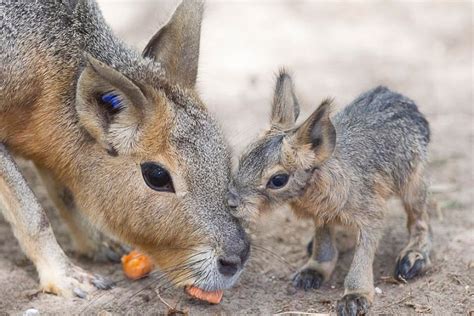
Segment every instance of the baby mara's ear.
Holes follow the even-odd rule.
[[[204,3],[200,0],[183,0],[177,8],[168,23],[157,32],[146,46],[143,52],[143,56],[151,58],[161,63],[166,72],[167,79],[174,83],[186,88],[192,88],[195,86],[198,68],[199,53],[200,45],[200,34]]]
[[[336,131],[330,119],[331,107],[332,100],[326,99],[320,105],[301,126],[298,127],[295,133],[294,138],[297,146],[309,146],[315,154],[315,158],[314,165],[320,165],[330,157],[334,150],[336,142]]]
[[[293,82],[291,77],[283,68],[279,73],[276,83],[272,105],[271,122],[271,126],[282,130],[287,130],[293,128],[298,117],[299,113],[299,105],[294,90]]]
[[[89,55],[86,55],[87,65],[80,76],[76,91],[76,108],[80,123],[90,135],[112,155],[116,155],[120,153],[129,153],[134,147],[138,140],[140,123],[143,119],[145,109],[148,102],[138,86],[121,73]]]

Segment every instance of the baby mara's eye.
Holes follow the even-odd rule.
[[[151,162],[148,162],[141,164],[141,168],[142,174],[146,184],[152,189],[156,191],[169,192],[175,192],[171,176],[167,170],[161,166],[155,163]]]
[[[283,187],[287,184],[289,179],[289,175],[288,174],[280,173],[272,176],[269,180],[267,184],[267,188],[272,189],[279,189]]]

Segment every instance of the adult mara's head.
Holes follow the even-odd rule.
[[[206,291],[220,290],[232,286],[238,278],[249,255],[249,241],[241,225],[231,214],[226,203],[226,189],[230,176],[230,153],[220,128],[199,97],[195,89],[199,52],[200,30],[203,6],[200,1],[184,0],[178,7],[171,20],[150,40],[138,62],[111,64],[89,49],[85,67],[78,80],[76,95],[76,106],[80,126],[92,140],[83,146],[82,152],[74,160],[81,159],[81,174],[73,180],[74,185],[70,188],[74,196],[93,221],[124,241],[152,256],[157,265],[178,286],[194,286]]]

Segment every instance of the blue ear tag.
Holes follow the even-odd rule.
[[[109,92],[102,95],[101,98],[103,102],[109,104],[113,110],[116,110],[121,108],[121,101],[120,96],[113,92]]]

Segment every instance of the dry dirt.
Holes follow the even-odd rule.
[[[434,236],[433,267],[425,276],[403,285],[389,284],[382,278],[391,274],[397,254],[407,241],[404,212],[399,203],[394,200],[387,215],[387,227],[379,246],[374,266],[375,284],[382,291],[377,296],[371,313],[402,314],[429,313],[437,315],[464,314],[474,310],[474,293],[473,136],[473,61],[472,52],[473,24],[472,1],[372,1],[368,2],[302,1],[261,1],[211,1],[208,5],[203,31],[199,86],[204,99],[221,122],[236,153],[266,124],[275,70],[285,64],[294,74],[304,116],[324,97],[332,95],[340,106],[347,104],[360,93],[379,84],[384,84],[414,99],[430,121],[433,133],[429,168],[433,202],[430,211]],[[351,261],[351,251],[343,253],[331,280],[319,290],[305,292],[293,290],[289,284],[290,276],[305,260],[305,246],[312,234],[311,223],[297,220],[285,209],[263,218],[254,236],[255,242],[278,255],[256,249],[238,285],[226,292],[222,303],[216,307],[191,301],[179,290],[167,289],[160,294],[164,299],[193,314],[269,314],[287,311],[314,312],[324,313],[333,312],[336,299],[343,294],[343,280]],[[75,299],[67,300],[47,294],[31,295],[37,286],[37,277],[33,266],[22,253],[8,225],[0,218],[0,313],[20,314],[29,308],[35,308],[44,314],[95,314],[108,312],[122,314],[158,314],[169,310],[155,295],[157,276],[134,282],[124,280],[119,265],[93,263],[76,259],[82,265],[92,271],[104,274],[119,282],[114,290],[93,295],[87,300]],[[175,3],[105,1],[101,4],[109,21],[118,34],[137,47],[142,48],[158,26],[164,21]],[[55,213],[29,163],[23,162],[24,167],[38,195],[50,213]],[[62,246],[73,256],[65,227],[56,221],[55,231]]]

